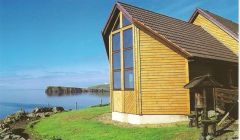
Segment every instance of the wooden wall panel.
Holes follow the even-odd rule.
[[[135,26],[133,26],[133,29],[134,33],[133,31],[134,41],[134,49],[133,47],[134,53],[134,94],[135,94],[134,98],[133,102],[134,100],[135,109],[131,112],[135,114],[140,114],[141,112],[141,107],[140,109],[141,105],[140,98],[141,98],[140,93],[141,89],[140,84],[140,67],[141,69],[140,64],[139,57],[140,59],[139,44],[139,29]]]
[[[201,27],[217,39],[230,49],[231,51],[237,55],[238,55],[238,41],[233,38],[220,28],[210,21],[201,15],[199,14],[193,23],[194,24],[201,26]]]
[[[138,114],[137,110],[138,106],[138,102],[139,94],[138,95],[139,87],[139,73],[138,75],[139,69],[138,71],[139,66],[138,61],[139,55],[137,50],[138,48],[138,42],[137,44],[138,38],[138,29],[134,26],[132,26],[133,36],[133,58],[134,64],[133,62],[134,68],[134,89],[133,91],[123,90],[124,96],[124,102],[123,109],[124,107],[124,112],[130,114]]]
[[[116,112],[123,112],[123,108],[124,98],[123,99],[124,92],[122,91],[113,91],[113,111]]]
[[[134,91],[124,91],[124,112],[131,114],[136,114],[136,96]]]
[[[190,109],[189,104],[190,106],[189,95],[189,90],[182,88],[189,81],[188,74],[188,61],[184,58],[168,48],[166,46],[142,31],[139,31],[140,40],[139,38],[140,47],[141,79],[142,110],[142,114],[189,114]]]

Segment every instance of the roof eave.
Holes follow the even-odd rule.
[[[211,62],[215,61],[213,62],[219,62],[225,65],[228,64],[232,65],[233,66],[238,66],[238,59],[236,60],[226,60],[216,59],[209,57],[210,58],[206,57],[195,56],[191,57],[191,61],[200,61]]]
[[[109,58],[109,53],[107,47],[106,39],[105,39],[103,31],[101,31],[101,33],[103,40],[105,48],[107,54],[108,60]]]
[[[115,4],[112,9],[110,13],[109,17],[106,24],[105,25],[102,31],[103,34],[105,34],[108,27],[113,16],[114,12],[116,9],[116,4]]]
[[[196,18],[198,14],[200,14],[210,21],[211,22],[216,25],[221,29],[224,31],[236,40],[239,41],[238,36],[238,35],[233,32],[226,27],[222,24],[216,20],[211,16],[203,10],[201,8],[197,8],[194,12],[190,18],[188,22],[191,23],[193,23]]]

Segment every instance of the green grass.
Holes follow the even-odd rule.
[[[45,140],[49,139],[60,138],[64,140],[125,140],[184,140],[194,140],[198,139],[199,133],[197,129],[193,128],[188,128],[186,124],[176,124],[165,126],[152,127],[150,126],[139,126],[124,124],[126,125],[119,125],[115,123],[105,123],[96,119],[97,116],[105,113],[109,112],[109,106],[105,106],[103,107],[99,107],[89,108],[81,110],[61,113],[51,116],[52,117],[42,119],[38,122],[33,125],[28,125],[28,131],[31,131],[32,133]]]

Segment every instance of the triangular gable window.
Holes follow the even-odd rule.
[[[123,26],[126,26],[131,24],[131,23],[128,19],[123,16]]]
[[[116,22],[115,23],[113,30],[114,31],[120,29],[120,18],[118,17]]]

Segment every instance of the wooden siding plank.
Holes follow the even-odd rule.
[[[213,36],[218,40],[221,42],[231,50],[234,54],[238,55],[238,41],[233,38],[228,34],[220,28],[201,15],[199,14],[194,21],[193,24],[199,25],[200,26],[209,33]]]
[[[186,84],[188,77],[187,72],[186,74],[187,66],[186,68],[187,63],[186,59],[181,56],[168,48],[158,41],[153,38],[142,31],[139,32],[140,40],[140,53],[141,73],[141,77],[142,111],[143,114],[189,114],[189,109],[190,111],[189,104],[190,104],[188,91],[182,87]]]

